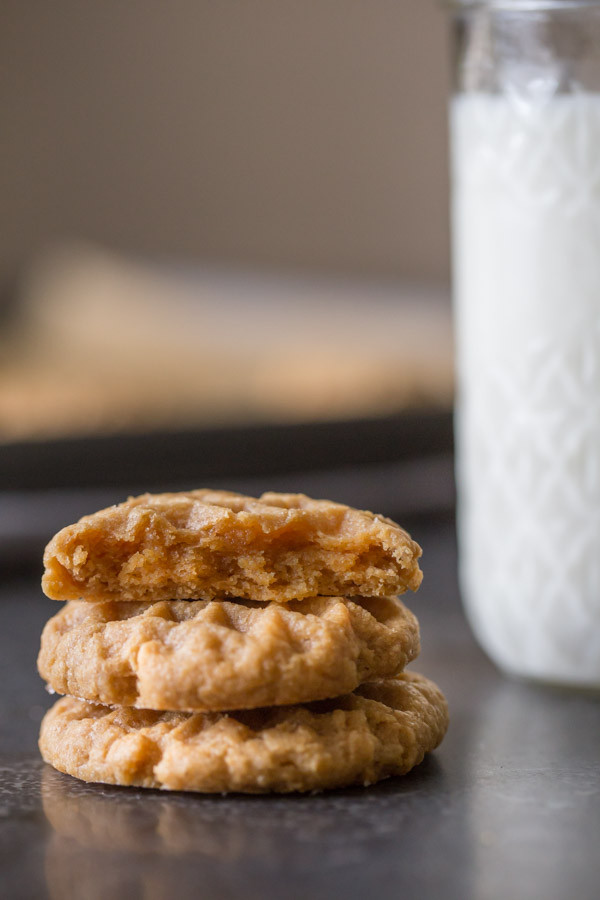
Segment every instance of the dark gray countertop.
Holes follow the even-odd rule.
[[[448,519],[415,524],[412,531],[425,547],[423,588],[410,603],[421,620],[423,651],[416,668],[438,681],[450,700],[451,726],[444,744],[409,776],[372,787],[301,797],[201,797],[86,785],[45,767],[37,755],[36,738],[40,718],[50,702],[35,672],[35,659],[42,623],[59,607],[42,597],[37,575],[0,584],[0,604],[4,615],[0,639],[0,838],[2,898],[11,898],[148,898],[154,900],[195,897],[211,900],[282,898],[443,898],[447,899],[530,898],[586,900],[600,896],[600,701],[598,697],[512,682],[501,676],[476,647],[461,615],[456,584],[456,558],[452,526]]]

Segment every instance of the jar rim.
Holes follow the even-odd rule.
[[[478,7],[487,7],[491,9],[529,11],[558,10],[564,10],[576,8],[600,6],[600,0],[442,0],[443,5],[453,10],[465,10]]]

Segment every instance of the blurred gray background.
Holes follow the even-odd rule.
[[[432,0],[23,0],[2,0],[0,7],[0,83],[3,129],[0,276],[3,280],[50,239],[76,235],[125,252],[231,263],[446,282],[448,275],[446,116],[449,65],[446,16]]]

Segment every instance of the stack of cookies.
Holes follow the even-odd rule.
[[[346,506],[296,495],[268,493],[257,499],[226,492],[199,490],[183,493],[141,496],[86,517],[59,532],[45,549],[43,587],[48,597],[69,602],[45,626],[37,667],[51,690],[66,695],[45,715],[39,745],[44,759],[56,768],[86,781],[200,792],[310,791],[369,782],[407,772],[441,741],[448,723],[444,696],[431,681],[403,669],[419,652],[418,622],[396,595],[420,585],[419,546],[394,521]]]

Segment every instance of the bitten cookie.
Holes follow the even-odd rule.
[[[365,598],[355,601],[339,598],[317,598],[285,604],[256,604],[228,601],[164,601],[155,604],[70,602],[44,626],[38,663],[39,673],[55,691],[106,704],[161,710],[229,710],[306,702],[348,693],[364,681],[397,673],[419,654],[419,628],[414,615],[396,598]]]
[[[284,602],[319,596],[391,596],[419,586],[422,576],[418,563],[421,549],[400,526],[388,519],[325,500],[312,500],[304,495],[268,493],[257,499],[222,491],[199,490],[188,492],[141,496],[85,517],[60,531],[47,546],[44,557],[43,590],[52,599],[147,601],[233,597],[261,602]]]
[[[200,792],[245,792],[249,793],[311,791],[357,784],[370,784],[389,776],[406,773],[441,742],[448,724],[447,703],[436,685],[418,674],[404,673],[394,678],[378,680],[364,685],[344,697],[305,705],[254,710],[229,714],[160,712],[122,708],[113,710],[69,697],[61,698],[46,715],[41,726],[40,749],[44,760],[59,770],[86,781]]]

